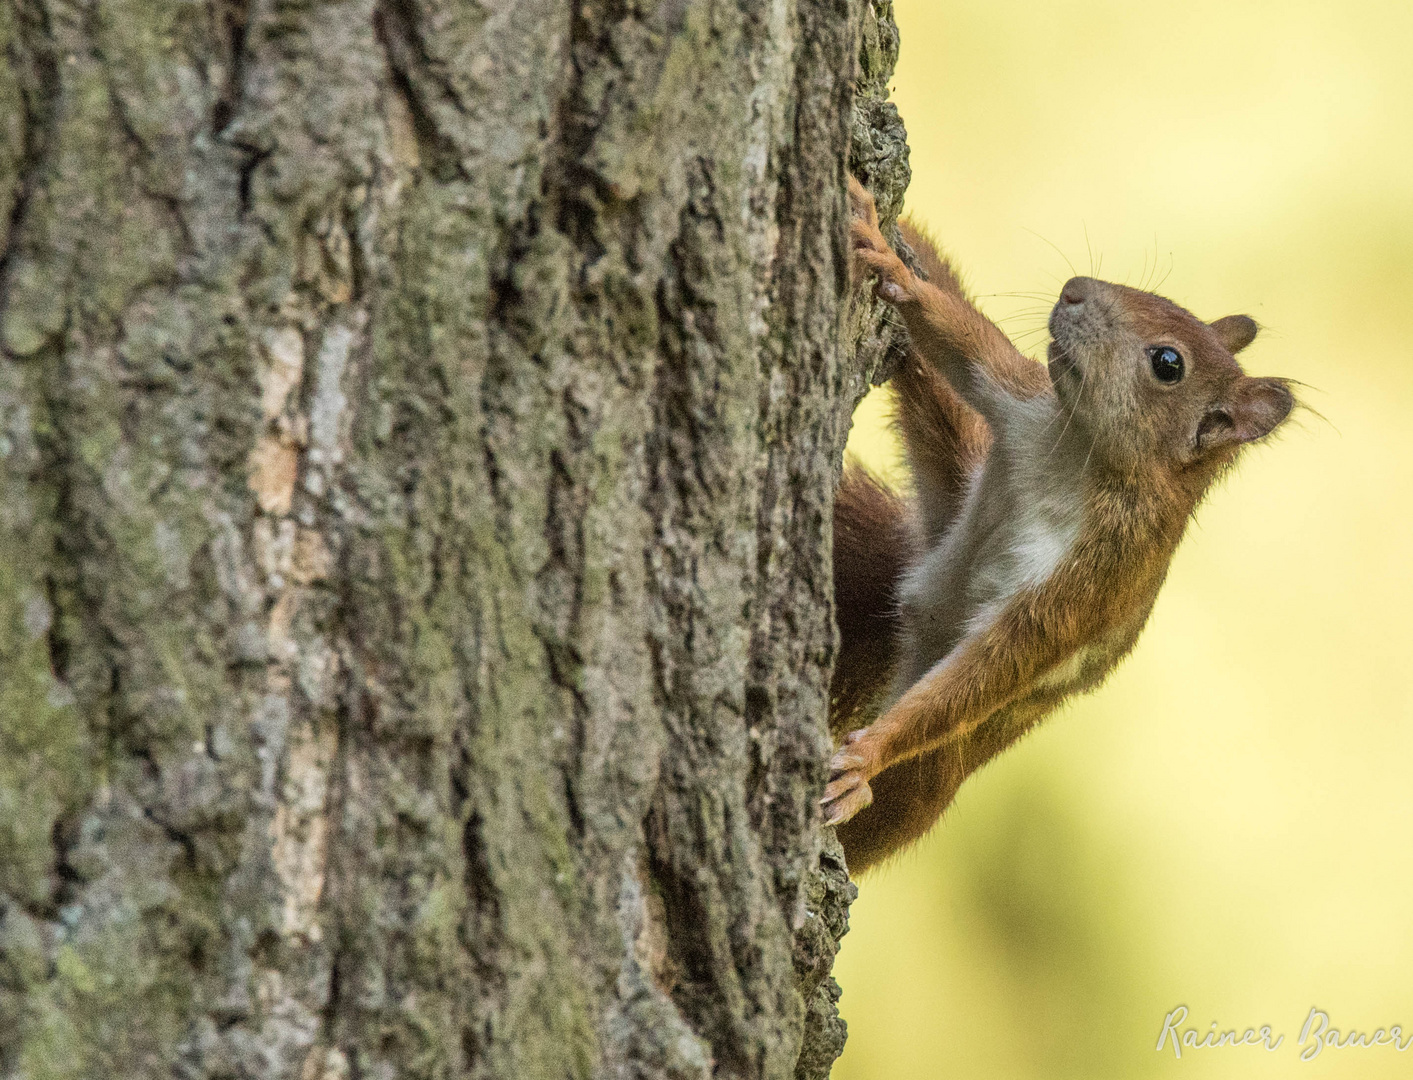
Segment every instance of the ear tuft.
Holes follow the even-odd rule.
[[[1257,335],[1259,327],[1255,320],[1245,315],[1230,315],[1214,321],[1209,325],[1230,353],[1235,354],[1239,352],[1251,343]]]

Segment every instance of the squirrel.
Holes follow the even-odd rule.
[[[836,605],[841,647],[830,689],[830,726],[838,744],[821,804],[827,825],[836,825],[851,872],[866,870],[923,835],[949,805],[962,781],[1072,695],[1094,689],[1137,642],[1187,523],[1209,487],[1245,446],[1270,436],[1296,405],[1288,379],[1248,377],[1234,358],[1258,334],[1255,320],[1238,314],[1207,323],[1160,295],[1084,276],[1065,283],[1049,317],[1048,363],[1030,360],[970,301],[957,273],[918,226],[899,223],[923,273],[912,272],[883,238],[872,195],[851,177],[851,243],[855,274],[876,274],[875,294],[902,315],[912,344],[891,383],[914,494],[906,501],[856,464],[847,464],[836,497],[833,526]]]

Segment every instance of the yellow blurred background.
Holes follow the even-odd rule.
[[[1362,1080],[1413,1075],[1413,1048],[1329,1048],[1307,1065],[1294,1044],[1313,1005],[1342,1031],[1413,1026],[1413,569],[1413,4],[1383,0],[1187,3],[898,0],[902,53],[893,95],[909,128],[913,171],[908,207],[941,236],[987,310],[1035,356],[1044,348],[1044,303],[1004,293],[1055,293],[1072,268],[1123,282],[1164,277],[1161,291],[1206,318],[1247,311],[1266,328],[1241,359],[1249,372],[1301,379],[1309,406],[1275,443],[1255,449],[1198,513],[1138,650],[1098,693],[1076,701],[967,783],[941,826],[894,864],[865,878],[836,970],[851,1034],[835,1080],[1279,1077],[1307,1073]],[[1286,1039],[1276,1052],[1250,1047],[1154,1052],[1165,1014],[1181,1003],[1199,1032],[1270,1025]],[[874,392],[857,416],[851,449],[880,469],[897,464],[882,420],[886,393]]]

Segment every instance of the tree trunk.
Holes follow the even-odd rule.
[[[886,1],[491,3],[487,0],[5,0],[0,78],[0,611],[0,1075],[11,1077],[790,1077],[823,1077],[843,1043],[828,972],[850,889],[815,811],[828,751],[825,696],[834,646],[829,538],[832,490],[853,404],[885,363],[888,335],[871,307],[847,320],[844,172],[849,153],[895,211],[907,176],[901,125],[883,102],[895,44]]]

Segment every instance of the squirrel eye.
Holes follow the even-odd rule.
[[[1170,384],[1178,382],[1184,375],[1184,362],[1180,352],[1168,346],[1155,346],[1148,350],[1153,373],[1160,382]]]

